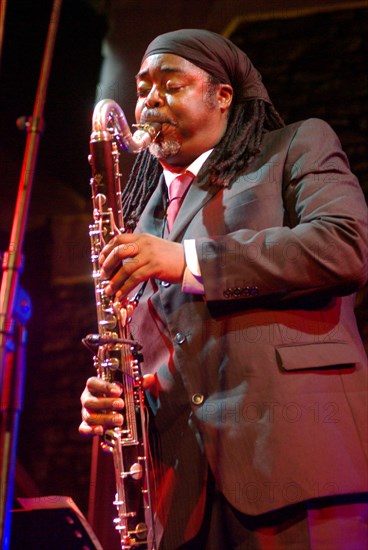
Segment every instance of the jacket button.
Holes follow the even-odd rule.
[[[259,290],[257,286],[252,286],[254,287],[250,287],[249,291],[249,295],[251,296],[255,296],[259,295]]]
[[[204,400],[204,396],[201,394],[196,393],[192,395],[191,400],[194,405],[200,405],[202,404]]]
[[[182,333],[178,332],[175,337],[175,339],[178,344],[183,344],[186,340],[186,336]]]

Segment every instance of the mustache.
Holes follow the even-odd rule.
[[[151,123],[170,124],[174,126],[177,126],[177,124],[174,120],[167,116],[166,116],[159,112],[159,110],[155,109],[149,109],[142,113],[140,119],[140,124]]]

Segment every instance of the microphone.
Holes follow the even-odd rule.
[[[128,345],[133,348],[137,350],[142,349],[142,346],[137,342],[135,340],[118,338],[110,335],[88,334],[82,340],[83,344],[88,348],[96,346],[111,344],[113,345],[117,344]]]

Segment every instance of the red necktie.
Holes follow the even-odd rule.
[[[171,231],[172,226],[180,208],[183,201],[186,193],[193,179],[193,175],[189,172],[187,172],[176,177],[171,183],[169,189],[169,202],[167,212],[167,223],[169,231]]]

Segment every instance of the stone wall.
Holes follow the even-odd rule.
[[[303,11],[293,12],[294,16],[260,21],[240,21],[230,34],[230,38],[247,53],[261,73],[272,100],[287,123],[310,117],[319,117],[330,123],[337,133],[350,160],[354,172],[358,175],[364,191],[368,197],[367,116],[368,102],[368,79],[365,64],[367,60],[366,38],[368,30],[367,9],[341,10],[303,15]]]

